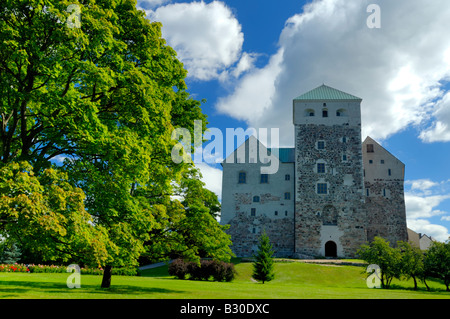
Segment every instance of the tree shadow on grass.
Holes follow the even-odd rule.
[[[44,298],[57,298],[64,294],[64,297],[70,298],[70,294],[85,294],[92,295],[92,298],[96,298],[95,295],[103,294],[104,295],[120,295],[141,296],[148,295],[165,293],[172,294],[184,293],[186,291],[152,287],[143,287],[135,285],[116,285],[112,284],[110,288],[105,289],[96,284],[83,284],[81,281],[81,288],[77,288],[69,289],[65,283],[51,282],[18,281],[2,281],[0,284],[0,296],[3,298],[20,298],[25,295],[30,296],[36,294],[36,296],[44,296]]]

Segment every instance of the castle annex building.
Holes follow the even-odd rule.
[[[221,223],[230,225],[229,233],[233,242],[232,249],[237,256],[250,256],[255,253],[259,238],[263,229],[268,234],[278,257],[308,258],[321,256],[330,257],[354,257],[358,248],[378,235],[393,243],[408,240],[403,186],[405,165],[369,136],[363,143],[361,137],[361,99],[330,87],[323,85],[293,99],[293,122],[295,129],[295,148],[268,149],[254,137],[250,137],[223,162],[222,208]],[[277,154],[278,170],[273,174],[261,174],[261,167],[268,165],[251,156],[261,151]]]

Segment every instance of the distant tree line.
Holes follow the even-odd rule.
[[[446,287],[446,291],[450,291],[449,287],[450,281],[450,240],[445,243],[439,242],[433,242],[428,251],[423,251],[407,242],[399,241],[396,247],[391,247],[387,241],[380,237],[375,237],[374,241],[367,245],[363,245],[358,252],[358,255],[369,264],[377,264],[380,268],[380,272],[381,288],[389,289],[391,283],[394,278],[407,280],[412,278],[414,282],[414,290],[417,290],[417,280],[423,281],[428,291],[430,289],[427,283],[427,279],[437,279],[442,281]]]

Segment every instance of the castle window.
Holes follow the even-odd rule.
[[[241,184],[245,184],[246,182],[246,173],[244,172],[239,172],[239,176],[238,183]]]
[[[327,184],[325,183],[318,183],[317,186],[317,194],[328,194],[327,189]]]
[[[275,211],[274,215],[275,213],[275,216],[278,216],[278,211]]]
[[[268,183],[268,174],[261,174],[260,181],[260,183]]]
[[[380,161],[382,165],[383,164],[386,162],[383,160]]]
[[[374,145],[372,144],[368,144],[366,145],[367,151],[367,153],[373,153],[374,151]]]
[[[322,112],[322,117],[325,117],[323,118],[328,117],[328,110],[327,109],[323,109]]]
[[[251,208],[251,216],[256,216],[256,208]]]
[[[325,163],[317,163],[317,173],[325,173]]]
[[[256,233],[256,229],[254,227],[252,230],[253,235],[254,234]]]
[[[291,175],[287,174],[285,176],[285,181],[289,181],[290,180],[290,176]]]
[[[345,153],[342,157],[342,161],[347,161],[347,156]]]
[[[290,200],[291,199],[290,192],[285,192],[284,195],[284,199],[286,200]]]
[[[373,162],[373,160],[369,160],[369,164],[372,164]]]
[[[339,117],[343,117],[347,116],[347,111],[344,109],[340,109],[336,111],[336,116]]]
[[[383,196],[386,197],[386,189],[383,189]]]
[[[317,149],[320,150],[324,150],[325,148],[325,141],[318,141],[317,144]]]
[[[389,170],[388,168],[388,175],[391,176],[391,172],[392,173],[390,168]]]
[[[366,192],[366,196],[369,196],[369,189],[367,187]]]
[[[285,216],[288,216],[288,211],[285,211]]]
[[[315,115],[315,111],[312,109],[306,109],[305,112],[305,117],[314,117]]]
[[[347,143],[347,138],[344,136],[342,139],[343,144],[344,143]]]
[[[260,197],[258,196],[254,196],[253,198],[253,202],[260,202]]]

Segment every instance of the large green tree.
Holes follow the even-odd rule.
[[[194,120],[201,120],[204,132],[207,123],[199,102],[190,98],[184,79],[187,73],[173,51],[161,36],[161,24],[149,21],[143,12],[136,9],[136,0],[86,0],[82,1],[38,0],[3,0],[0,9],[0,160],[8,176],[1,191],[0,210],[0,231],[4,236],[19,237],[25,245],[31,245],[37,250],[49,244],[48,258],[67,258],[88,253],[80,247],[76,223],[83,229],[83,238],[90,255],[82,259],[106,268],[103,287],[109,287],[111,266],[136,265],[140,254],[153,252],[165,257],[173,251],[197,258],[200,251],[225,259],[231,254],[229,237],[212,217],[218,209],[216,198],[197,182],[191,163],[173,163],[170,155],[175,142],[170,138],[173,128],[184,127],[193,132]],[[29,186],[9,192],[11,184],[21,185],[24,177],[32,182]],[[32,210],[38,224],[22,222],[28,217],[27,209]],[[59,186],[61,198],[54,200],[50,188]],[[72,193],[78,194],[66,212],[64,205]],[[181,201],[172,198],[181,186],[184,190]],[[194,200],[191,189],[199,190],[199,200]],[[38,236],[33,224],[43,228],[42,236]],[[170,236],[154,235],[159,232],[167,232],[173,226]],[[13,201],[30,200],[21,207]],[[208,237],[208,232],[217,238],[218,243]],[[176,237],[176,245],[169,244],[172,237]],[[56,167],[55,160],[64,162]],[[26,187],[35,187],[30,193]]]

